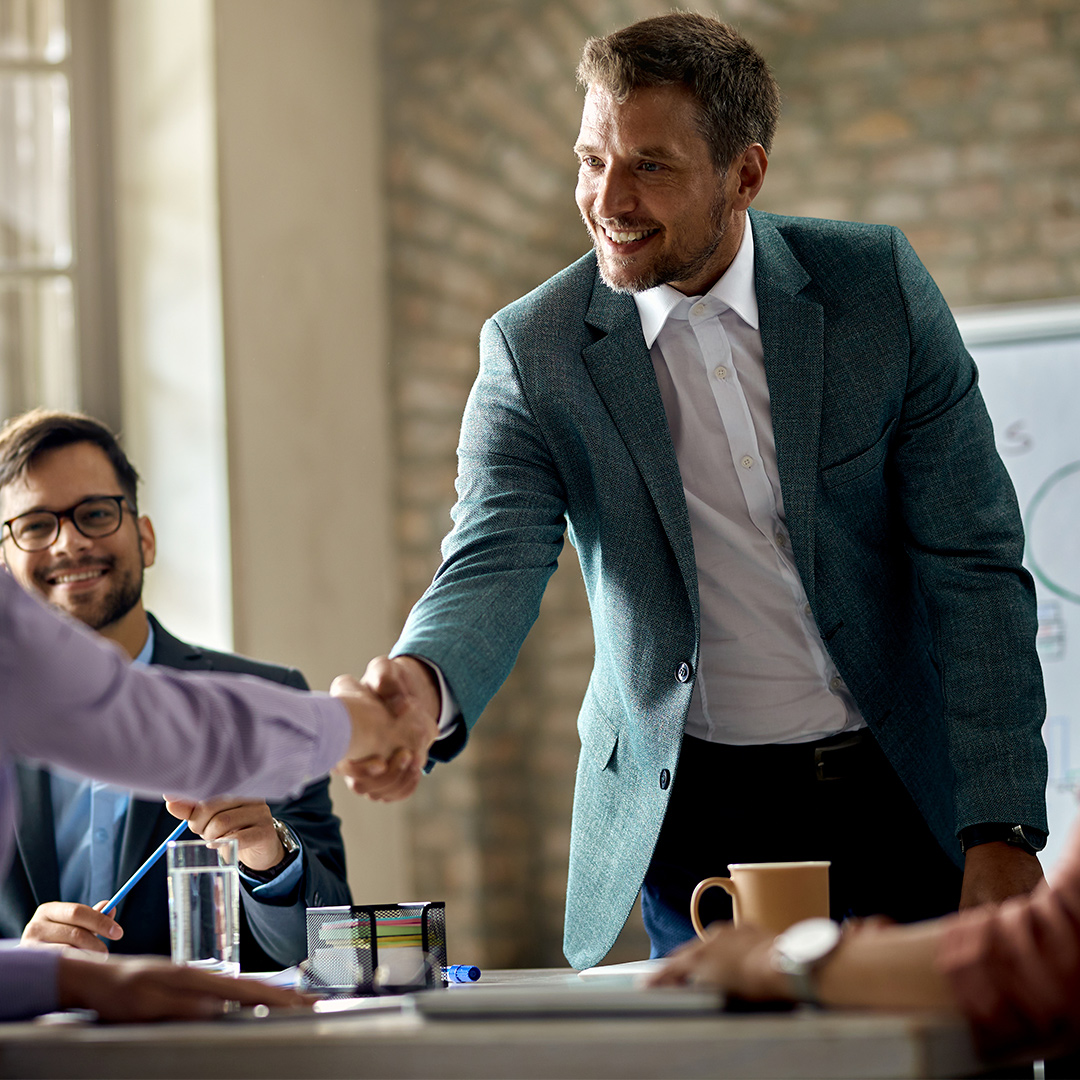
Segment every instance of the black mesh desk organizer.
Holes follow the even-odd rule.
[[[369,995],[411,992],[423,988],[445,987],[447,962],[444,902],[308,908],[307,914],[308,963],[304,979],[310,989],[326,994]]]

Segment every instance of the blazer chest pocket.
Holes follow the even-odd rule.
[[[875,443],[867,449],[844,461],[821,470],[819,476],[822,486],[826,489],[833,489],[872,472],[878,471],[888,452],[891,435],[896,422],[894,419]]]

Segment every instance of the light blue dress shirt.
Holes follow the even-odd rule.
[[[52,769],[50,779],[56,848],[60,878],[60,900],[90,905],[111,896],[122,883],[116,880],[126,815],[132,798],[130,790],[117,788],[97,780],[90,780],[64,770]],[[241,871],[239,875],[254,896],[261,899],[272,899],[287,895],[302,877],[304,853],[302,847],[297,858],[271,881],[261,884]],[[133,663],[149,665],[154,649],[154,632],[151,626],[146,643]]]

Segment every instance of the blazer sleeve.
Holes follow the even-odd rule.
[[[307,957],[306,908],[311,907],[350,905],[352,900],[347,880],[344,847],[338,817],[334,814],[329,789],[329,779],[325,777],[312,783],[296,798],[270,805],[271,813],[292,830],[303,850],[304,868],[300,882],[286,897],[261,899],[242,886],[241,898],[248,927],[255,941],[271,960],[283,967],[296,964]],[[308,689],[306,681],[298,670],[291,668],[283,681],[298,689]]]
[[[938,953],[938,966],[950,982],[961,1009],[968,1018],[980,1049],[988,1056],[1029,1053],[1053,1056],[1080,1043],[1080,827],[1074,827],[1066,853],[1051,884],[1043,882],[1031,895],[1013,898],[998,906],[988,905],[950,917]]]
[[[1035,647],[1037,615],[1033,580],[1022,564],[1025,537],[1013,485],[996,449],[993,428],[977,385],[977,371],[941,294],[902,234],[892,229],[894,263],[910,337],[908,383],[888,465],[906,530],[905,541],[927,609],[944,702],[945,732],[955,776],[956,830],[981,822],[1023,823],[1045,830],[1046,751],[1041,735],[1045,706],[1041,669]]]
[[[471,727],[511,670],[524,639],[537,616],[547,581],[556,567],[565,532],[566,492],[522,384],[513,350],[498,321],[488,320],[481,334],[480,369],[464,412],[458,451],[457,501],[451,513],[455,525],[443,543],[443,561],[430,587],[411,612],[392,654],[410,653],[424,657],[439,666],[460,706],[466,726]],[[432,757],[445,760],[463,747],[464,738],[451,738],[432,746]]]

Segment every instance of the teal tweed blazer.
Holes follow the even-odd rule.
[[[1040,731],[1046,705],[1035,647],[1036,615],[1032,579],[1022,567],[1023,536],[1015,495],[996,448],[974,368],[940,292],[900,232],[889,227],[783,217],[752,211],[761,331],[787,525],[802,580],[826,646],[871,729],[946,851],[959,861],[958,830],[973,823],[1002,820],[1045,828],[1046,757]],[[699,607],[694,550],[677,461],[634,301],[604,286],[591,253],[490,319],[482,332],[480,369],[462,421],[454,528],[443,543],[444,563],[411,614],[393,651],[424,656],[440,666],[461,707],[464,723],[433,755],[452,757],[516,661],[567,533],[578,552],[592,611],[596,660],[577,723],[581,741],[573,816],[564,948],[571,965],[584,968],[604,957],[624,923],[646,873],[670,793],[658,779],[665,768],[675,777],[699,644]]]

